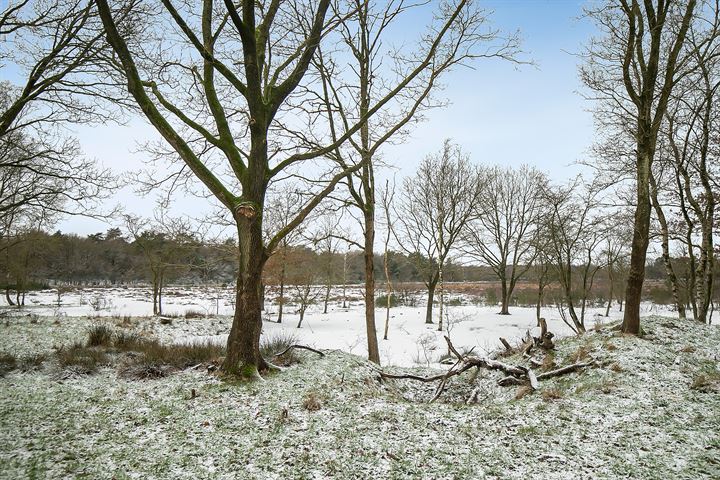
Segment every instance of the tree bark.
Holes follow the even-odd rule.
[[[365,308],[366,328],[368,348],[368,359],[372,362],[380,365],[379,348],[376,331],[375,316],[375,286],[374,263],[374,241],[375,233],[374,210],[374,201],[373,208],[368,208],[367,203],[364,210],[365,226],[365,233],[364,237],[365,241],[364,250],[365,274]],[[369,202],[367,196],[365,201]]]
[[[511,293],[508,288],[507,280],[504,274],[501,279],[501,311],[498,313],[501,315],[510,315],[509,310],[509,298]]]
[[[6,286],[5,293],[6,300],[9,306],[15,306],[15,304],[12,299],[10,295],[10,288]]]
[[[283,309],[285,301],[284,294],[285,287],[286,265],[286,261],[287,251],[285,245],[282,250],[281,259],[280,284],[279,287],[279,299],[278,297],[279,309],[278,314],[277,323],[282,323],[283,313]]]
[[[637,165],[637,174],[636,179],[637,185],[636,208],[634,219],[634,229],[631,247],[631,255],[625,295],[625,311],[621,329],[623,333],[637,335],[641,334],[640,321],[640,307],[645,274],[645,269],[647,250],[649,243],[649,236],[651,205],[649,191],[649,180],[651,164],[654,153],[648,138],[638,142]],[[644,128],[650,128],[650,124],[638,127],[640,132]]]
[[[259,341],[262,328],[260,289],[263,267],[268,258],[263,245],[261,218],[256,210],[251,209],[236,212],[236,221],[238,229],[239,261],[239,270],[236,295],[236,309],[227,344],[227,353],[222,368],[225,373],[251,379],[259,377],[259,372],[267,369],[268,365],[262,357],[259,350]],[[262,194],[256,193],[256,198],[261,199]]]

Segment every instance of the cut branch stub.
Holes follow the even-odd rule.
[[[235,211],[236,215],[244,217],[250,219],[254,218],[257,214],[258,210],[255,204],[251,202],[241,202],[236,206]]]

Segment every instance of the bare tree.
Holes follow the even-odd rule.
[[[165,0],[141,20],[148,30],[163,28],[163,48],[132,44],[123,31],[125,24],[119,21],[124,9],[112,9],[106,0],[95,0],[105,31],[125,74],[129,91],[144,114],[183,163],[180,173],[195,175],[231,215],[237,226],[239,242],[239,271],[235,316],[228,340],[228,349],[222,369],[228,373],[256,379],[258,372],[271,367],[259,353],[261,326],[260,287],[264,263],[286,235],[297,227],[338,184],[366,164],[319,166],[314,162],[332,154],[365,125],[370,117],[379,111],[425,70],[426,63],[422,64],[350,122],[344,133],[328,138],[322,135],[322,120],[315,109],[306,107],[316,82],[306,75],[321,43],[332,41],[336,27],[352,13],[336,11],[328,15],[331,1],[244,3],[239,8],[230,0],[216,7],[213,0],[204,0],[200,5],[182,4],[178,7],[169,0]],[[262,225],[268,184],[292,176],[306,179],[308,193],[300,212],[267,242],[263,240]],[[464,0],[451,8],[447,25],[428,42],[427,59],[434,58],[442,39],[466,4]]]
[[[397,24],[412,15],[414,10],[426,4],[396,0],[375,3],[359,0],[347,1],[357,13],[351,20],[343,23],[340,31],[344,45],[350,48],[352,59],[349,75],[344,75],[337,63],[326,52],[318,57],[318,67],[322,75],[324,103],[330,117],[333,137],[347,133],[355,118],[364,118],[371,105],[390,91],[402,87],[394,97],[373,119],[364,122],[357,135],[351,136],[346,149],[338,149],[334,154],[345,163],[364,166],[345,179],[350,195],[348,203],[360,211],[359,221],[363,231],[363,246],[365,265],[365,307],[369,355],[372,361],[380,362],[375,323],[375,283],[374,260],[376,195],[375,172],[381,148],[388,143],[403,139],[411,126],[419,120],[426,109],[442,105],[431,96],[438,89],[440,79],[454,67],[477,57],[495,57],[511,59],[517,52],[518,37],[502,38],[497,30],[488,27],[489,12],[476,9],[472,2],[441,2],[434,15],[435,19],[421,41],[410,49],[388,45],[388,37]]]
[[[270,240],[296,216],[303,203],[303,197],[296,187],[279,190],[271,189],[268,193],[266,212],[264,220],[264,225],[266,242]],[[284,310],[284,306],[286,302],[285,289],[286,285],[288,256],[292,248],[296,246],[304,233],[305,229],[302,225],[283,237],[269,258],[264,270],[272,279],[278,288],[278,293],[276,300],[278,306],[277,323],[282,323]]]
[[[322,215],[318,222],[317,231],[314,232],[309,240],[316,249],[322,266],[320,270],[325,289],[323,297],[323,313],[327,314],[331,291],[337,280],[337,255],[346,235],[343,234],[340,224],[342,216],[338,215],[334,210],[330,210]]]
[[[658,137],[670,96],[680,76],[679,71],[684,62],[683,49],[696,6],[696,0],[612,0],[598,8],[586,11],[599,27],[602,35],[591,42],[586,51],[587,59],[581,71],[581,78],[601,102],[596,115],[601,123],[610,124],[631,134],[634,139],[635,165],[633,169],[636,192],[634,224],[630,266],[625,294],[626,304],[622,329],[624,333],[640,334],[640,306],[649,238],[651,207],[649,182],[652,165],[656,152]]]
[[[484,177],[479,169],[471,164],[468,157],[459,147],[446,140],[441,151],[425,158],[421,163],[415,175],[404,180],[397,214],[398,222],[398,244],[410,255],[417,255],[428,259],[434,266],[429,271],[431,275],[428,285],[428,311],[432,313],[432,301],[436,282],[441,285],[438,330],[442,332],[443,296],[443,268],[453,250],[467,227],[468,222],[475,213],[475,207],[480,200],[484,183]]]
[[[545,227],[547,238],[545,250],[559,281],[562,291],[558,307],[564,322],[577,333],[585,333],[585,311],[587,300],[597,273],[603,265],[599,249],[604,237],[603,219],[597,213],[597,193],[594,189],[585,187],[578,179],[566,186],[561,186],[547,189],[545,194],[549,212],[545,218]],[[580,289],[576,289],[578,269],[580,274]]]
[[[605,313],[605,317],[609,316],[610,311],[615,295],[615,289],[622,266],[625,263],[629,256],[628,246],[632,235],[629,229],[630,222],[625,221],[624,211],[608,215],[605,220],[604,234],[602,240],[602,250],[601,254],[604,258],[603,262],[607,271],[608,291],[608,299]]]
[[[501,282],[501,315],[509,315],[509,303],[516,284],[531,267],[537,252],[535,238],[538,232],[540,215],[542,211],[542,200],[547,180],[543,174],[535,169],[525,166],[518,169],[496,167],[485,171],[485,183],[479,200],[475,207],[475,213],[466,232],[463,244],[464,253],[491,267]]]
[[[150,220],[130,215],[124,215],[125,227],[133,240],[134,245],[138,247],[144,257],[152,286],[153,306],[153,315],[163,315],[162,302],[164,288],[173,277],[188,270],[191,264],[189,257],[190,252],[199,244],[198,240],[191,235],[189,225],[185,220],[178,218],[171,219],[161,212],[156,212],[154,226]]]
[[[395,181],[391,182],[387,179],[385,187],[381,194],[381,204],[383,212],[385,216],[385,234],[383,256],[383,262],[385,281],[385,299],[386,305],[384,333],[383,339],[388,341],[388,336],[390,315],[390,311],[394,290],[389,268],[389,246],[392,234],[393,225],[391,219],[391,211],[395,194]]]
[[[81,0],[22,0],[10,3],[0,15],[0,62],[16,72],[17,81],[13,84],[7,81],[3,85],[9,96],[0,109],[0,139],[9,133],[31,129],[43,130],[61,123],[82,123],[112,118],[116,112],[113,103],[123,100],[117,93],[112,59],[107,56],[108,50],[93,2]],[[135,2],[127,2],[123,15],[129,15]]]
[[[313,266],[314,265],[310,258],[314,254],[309,250],[301,247],[293,250],[290,254],[288,276],[288,281],[292,288],[292,300],[297,306],[297,312],[299,316],[297,328],[301,328],[303,322],[307,311],[310,306],[316,303],[321,294],[321,290],[318,286],[318,281],[319,277],[318,272]]]

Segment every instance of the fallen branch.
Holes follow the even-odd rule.
[[[580,369],[596,365],[596,361],[592,361],[588,362],[571,364],[548,372],[542,373],[537,376],[535,381],[544,380],[555,377],[574,372]],[[515,376],[507,376],[498,381],[498,385],[502,386],[521,385],[525,385],[529,379],[532,387],[532,380],[529,374],[527,379],[519,378]],[[532,388],[537,389],[537,386]]]
[[[289,346],[288,346],[285,350],[279,353],[274,354],[274,357],[279,357],[285,354],[294,348],[307,350],[315,353],[323,357],[326,355],[322,352],[313,348],[304,345],[294,344]]]
[[[582,363],[576,363],[547,372],[538,375],[538,380],[542,380],[551,378],[573,372],[583,368],[589,367],[595,365],[597,362],[594,360]]]
[[[539,381],[566,374],[596,364],[594,360],[589,362],[572,364],[555,370],[537,375],[529,368],[522,366],[510,365],[488,357],[479,357],[468,354],[461,354],[453,345],[449,337],[445,336],[449,351],[458,359],[445,373],[426,377],[413,374],[392,374],[380,371],[381,378],[388,379],[403,379],[419,381],[425,383],[440,382],[435,390],[431,403],[438,399],[442,394],[449,380],[473,368],[478,370],[482,369],[503,371],[507,376],[499,380],[498,384],[502,386],[515,385],[528,385],[534,390],[539,389]],[[479,390],[476,388],[465,403],[476,403]]]

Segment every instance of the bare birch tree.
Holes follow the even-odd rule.
[[[443,278],[443,268],[452,250],[456,247],[470,220],[475,213],[475,207],[480,200],[484,184],[484,178],[480,169],[470,163],[468,156],[457,146],[446,140],[441,151],[425,158],[421,163],[415,175],[404,180],[400,194],[400,203],[398,207],[398,225],[397,232],[399,245],[410,255],[421,255],[434,264],[435,271],[430,270],[432,280],[441,284],[438,330],[442,332],[443,294],[442,288]],[[428,286],[428,311],[432,311],[432,302],[435,284],[431,282]]]

